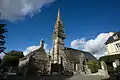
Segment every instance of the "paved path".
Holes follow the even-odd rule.
[[[80,74],[71,78],[65,80],[102,80],[104,78],[102,76],[92,75],[88,75]]]
[[[9,78],[6,80],[102,80],[103,77],[94,75],[90,75],[81,74],[74,76],[69,77],[71,76],[51,76],[37,77],[31,77],[33,76],[28,77],[16,76],[7,77]]]

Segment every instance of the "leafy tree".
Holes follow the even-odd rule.
[[[24,57],[23,52],[19,51],[10,51],[12,52],[8,52],[4,57],[2,61],[0,66],[0,70],[5,70],[4,69],[7,71],[12,71],[17,72],[18,70],[19,58],[20,58]],[[7,69],[5,69],[5,68],[6,68]],[[3,72],[4,72],[5,71],[3,71]],[[2,72],[1,71],[1,73],[2,73]]]
[[[12,52],[8,52],[4,57],[2,63],[3,65],[12,66],[18,66],[19,62],[19,58],[20,58],[24,57],[23,52],[19,51],[10,51]]]
[[[87,64],[89,68],[90,68],[92,73],[98,72],[98,70],[100,67],[100,66],[99,62],[93,61],[89,61]]]

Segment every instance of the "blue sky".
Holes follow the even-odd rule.
[[[44,39],[48,46],[47,47],[47,48],[51,48],[52,46],[52,42],[51,38],[54,27],[56,20],[58,7],[61,11],[61,17],[64,24],[65,30],[66,35],[67,33],[67,37],[65,41],[65,45],[70,47],[71,42],[76,39],[85,38],[88,40],[92,38],[93,40],[98,35],[101,33],[105,33],[113,31],[113,32],[118,31],[120,30],[120,1],[118,0],[58,0],[48,5],[44,5],[41,9],[41,12],[36,14],[31,18],[32,17],[27,16],[22,20],[18,20],[14,22],[12,22],[8,20],[4,20],[5,23],[7,23],[7,27],[8,33],[5,35],[7,36],[6,40],[6,44],[5,46],[7,47],[6,51],[14,50],[18,50],[22,51],[26,49],[28,47],[34,45],[39,45],[40,40],[43,39]]]

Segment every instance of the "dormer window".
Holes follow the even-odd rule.
[[[115,44],[117,51],[120,51],[120,43],[116,43],[118,44]]]
[[[116,36],[113,36],[114,40],[118,39],[118,35],[114,35]]]

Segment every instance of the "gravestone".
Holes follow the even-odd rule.
[[[117,67],[117,66],[116,62],[113,62],[114,71],[116,69]]]
[[[100,70],[101,74],[102,75],[108,78],[109,77],[107,67],[106,63],[103,61],[101,61],[101,68],[103,69]]]
[[[112,63],[113,65],[114,70],[116,70],[116,69],[120,64],[119,59],[117,59]]]
[[[115,62],[118,67],[120,64],[120,63],[119,59],[116,59]]]
[[[85,65],[85,70],[86,74],[91,74],[91,69],[88,68],[88,65]]]
[[[106,71],[107,71],[107,67],[105,62],[103,61],[101,61],[101,68]]]

